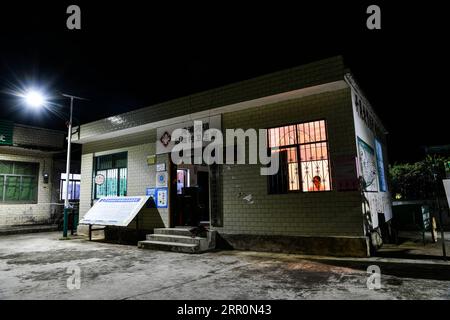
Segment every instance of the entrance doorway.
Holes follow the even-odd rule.
[[[172,187],[170,204],[171,204],[171,227],[184,226],[197,226],[200,224],[209,224],[210,208],[209,166],[205,165],[172,165],[171,176]]]

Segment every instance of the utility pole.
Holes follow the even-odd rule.
[[[66,174],[65,198],[64,201],[64,209],[63,232],[63,237],[66,238],[68,230],[68,218],[69,210],[71,209],[69,201],[69,193],[70,173],[71,151],[72,126],[73,114],[73,105],[74,99],[81,100],[86,100],[86,99],[79,97],[67,94],[61,94],[65,97],[70,98],[70,112],[68,126],[67,150]]]

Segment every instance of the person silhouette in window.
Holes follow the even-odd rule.
[[[309,187],[308,191],[324,191],[325,189],[325,185],[322,184],[320,176],[314,176],[312,180],[313,184],[311,187]]]

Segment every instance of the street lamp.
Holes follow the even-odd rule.
[[[71,149],[72,125],[73,103],[74,99],[81,100],[86,100],[86,99],[72,95],[62,93],[61,95],[65,97],[70,99],[70,114],[68,126],[67,152],[66,173],[66,188],[65,193],[64,212],[63,235],[64,238],[67,237],[68,221],[68,210],[70,209],[69,198],[69,185],[70,171]]]
[[[34,108],[38,108],[42,107],[45,103],[45,97],[41,92],[34,90],[29,90],[31,91],[27,91],[23,96],[25,100],[28,105]]]
[[[62,96],[70,99],[70,113],[68,125],[67,151],[66,174],[65,196],[64,203],[64,209],[63,232],[63,237],[67,238],[68,220],[68,212],[70,208],[69,197],[70,168],[71,154],[71,144],[72,130],[73,108],[73,102],[75,99],[80,100],[86,100],[86,99],[72,95],[61,93],[59,94]],[[21,95],[25,100],[28,105],[34,108],[39,108],[45,106],[46,100],[44,94],[36,90],[28,90],[25,94]]]

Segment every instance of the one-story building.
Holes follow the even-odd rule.
[[[55,224],[59,220],[62,210],[63,188],[65,173],[65,153],[65,132],[19,124],[5,120],[0,120],[0,227],[7,229],[11,227]],[[76,202],[79,197],[80,178],[79,173],[79,163],[74,159],[73,164],[73,173],[70,185],[70,199]]]
[[[138,196],[161,189],[155,208],[145,207],[139,216],[139,226],[150,233],[156,228],[171,228],[202,223],[217,231],[221,242],[237,249],[281,251],[325,254],[366,256],[370,254],[369,248],[380,245],[379,226],[392,218],[387,178],[386,130],[343,62],[342,57],[334,57],[305,65],[244,81],[81,125],[72,142],[82,145],[80,211],[81,218],[101,196]],[[248,164],[190,165],[174,165],[170,155],[171,135],[176,128],[191,128],[195,120],[202,120],[205,128],[230,129],[267,129],[268,146],[273,152],[280,152],[280,169],[276,175],[264,176],[260,174],[261,165]],[[79,232],[85,232],[86,228],[80,225]]]

